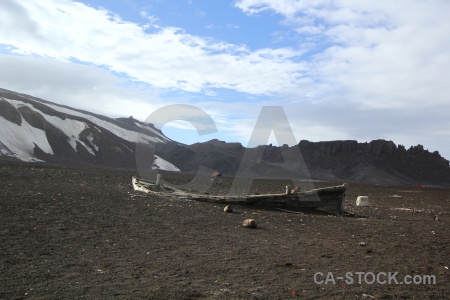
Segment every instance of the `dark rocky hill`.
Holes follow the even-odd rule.
[[[306,179],[310,178],[319,180],[361,182],[385,184],[415,184],[420,183],[424,185],[450,185],[450,170],[449,161],[442,157],[437,151],[430,152],[421,145],[411,146],[408,150],[402,145],[396,145],[393,141],[379,140],[362,143],[353,140],[343,141],[311,142],[303,140],[296,146],[290,147],[286,145],[279,147],[268,145],[259,146],[255,148],[247,149],[238,143],[227,143],[215,140],[203,143],[198,143],[188,146],[181,146],[176,152],[191,153],[190,157],[199,157],[195,165],[184,165],[182,156],[177,161],[177,155],[169,155],[176,164],[186,170],[194,171],[197,163],[210,168],[215,169],[224,174],[235,175],[245,151],[250,157],[261,158],[260,164],[247,166],[246,173],[252,176],[281,177],[287,177],[294,176]],[[305,173],[300,165],[288,167],[281,165],[285,161],[284,157],[293,155],[297,151],[295,148],[299,149],[309,173]]]
[[[440,156],[437,151],[432,153],[424,149],[422,145],[410,147],[407,151],[403,145],[397,145],[393,141],[375,140],[368,143],[359,143],[355,141],[335,141],[314,143],[306,141],[300,141],[299,147],[314,177],[376,183],[406,183],[439,184],[450,184],[450,172],[449,161]]]

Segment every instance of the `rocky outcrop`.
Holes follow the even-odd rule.
[[[166,159],[175,159],[178,165],[190,171],[198,170],[198,164],[213,169],[227,175],[234,175],[240,166],[253,176],[295,176],[301,178],[309,178],[332,181],[362,182],[386,184],[411,184],[450,185],[450,170],[449,161],[439,155],[438,151],[430,152],[421,145],[413,146],[407,150],[403,145],[396,145],[393,141],[379,140],[361,143],[353,140],[314,142],[303,140],[297,146],[291,147],[285,145],[281,147],[270,145],[264,145],[248,149],[237,143],[226,143],[215,139],[204,143],[197,143],[190,146],[179,145],[176,152],[165,149]],[[308,172],[301,168],[301,164],[287,168],[283,165],[285,156],[289,157],[295,154],[295,147],[299,148],[305,163]],[[260,158],[259,163],[254,164],[242,161],[244,153],[253,158]],[[183,163],[185,159],[196,162],[188,166]]]
[[[448,160],[440,156],[438,152],[430,152],[421,145],[413,146],[406,150],[403,145],[396,145],[393,141],[379,140],[375,140],[367,143],[359,143],[356,141],[345,141],[315,142],[301,141],[299,147],[312,173],[320,177],[320,174],[324,172],[335,175],[337,179],[384,183],[405,183],[422,182],[428,184],[450,184],[450,169]]]

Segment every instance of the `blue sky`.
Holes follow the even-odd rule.
[[[162,130],[171,138],[186,143],[218,139],[247,145],[262,106],[283,106],[296,139],[292,144],[304,139],[313,141],[351,139],[363,142],[375,139],[387,139],[406,146],[421,144],[431,151],[437,151],[450,159],[450,54],[450,19],[446,16],[450,8],[450,2],[445,0],[354,1],[332,0],[305,1],[301,0],[243,0],[227,1],[187,0],[169,1],[161,0],[87,1],[51,0],[30,1],[2,0],[0,4],[0,68],[0,86],[60,103],[113,117],[133,116],[141,121],[161,107],[172,104],[190,104],[202,109],[211,116],[217,127],[217,133],[198,136],[190,124],[180,121],[168,123]],[[261,144],[277,142],[273,135],[269,141],[257,140]],[[193,118],[186,112],[180,112],[180,118]]]
[[[193,35],[207,37],[234,44],[240,44],[245,45],[254,50],[265,47],[269,44],[281,42],[271,37],[270,33],[274,31],[274,26],[278,27],[284,31],[287,28],[282,28],[277,21],[282,21],[282,18],[273,13],[265,13],[259,16],[252,18],[248,18],[239,8],[235,7],[233,1],[210,1],[206,0],[202,1],[185,1],[113,1],[86,1],[85,3],[93,7],[103,7],[119,14],[121,18],[144,25],[149,21],[153,21],[155,25],[162,27],[176,27],[184,30],[188,33]]]

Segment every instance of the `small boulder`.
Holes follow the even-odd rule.
[[[356,200],[356,205],[359,206],[369,206],[369,197],[367,196],[358,196]]]
[[[254,219],[247,219],[245,220],[244,220],[242,224],[244,226],[242,227],[251,228],[256,228],[256,223]]]
[[[231,206],[232,205],[227,205],[226,207],[225,205],[224,212],[229,213],[233,212],[233,210]]]

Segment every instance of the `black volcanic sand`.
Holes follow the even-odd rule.
[[[235,213],[224,213],[221,205],[147,195],[133,191],[130,187],[130,178],[136,172],[126,171],[30,167],[0,164],[0,272],[0,298],[9,299],[47,298],[62,299],[86,298],[91,299],[131,298],[160,299],[379,299],[449,299],[450,190],[446,189],[349,184],[346,203],[347,214],[343,217],[310,212],[292,213],[248,207],[234,207]],[[435,275],[436,284],[406,285],[357,283],[358,275],[354,273],[355,284],[348,284],[336,278],[336,284],[315,284],[314,277],[315,272],[333,272],[334,277],[345,276],[345,272],[398,272],[396,279],[402,281],[404,275]],[[252,190],[282,192],[286,183],[281,181],[260,181]],[[369,195],[371,207],[356,207],[356,195]],[[259,226],[255,229],[243,228],[240,223],[247,218],[254,218]],[[232,180],[218,177],[214,186],[224,188]],[[186,181],[186,176],[166,175],[174,183]],[[439,221],[432,220],[436,214]]]

